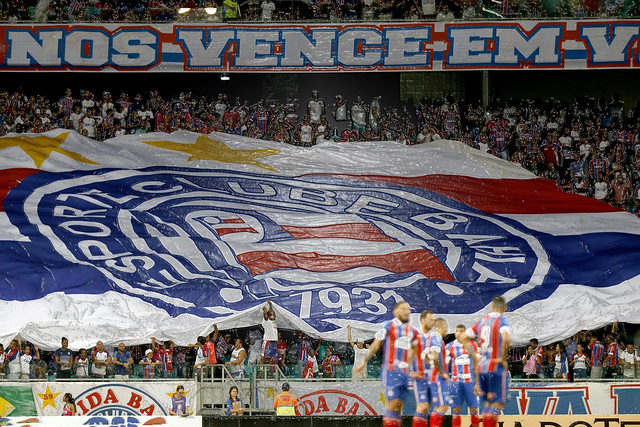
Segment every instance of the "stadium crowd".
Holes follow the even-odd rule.
[[[588,17],[619,18],[640,16],[639,0],[414,0],[305,0],[298,2],[263,0],[251,0],[244,2],[231,0],[180,0],[0,0],[0,21],[16,22],[23,21],[43,23],[52,22],[225,22],[242,20],[246,22],[308,20],[320,22],[354,20],[427,20],[450,21],[455,19],[530,18],[561,17],[578,18]]]
[[[175,346],[171,340],[160,342],[154,339],[150,344],[127,347],[122,343],[113,348],[108,348],[99,340],[94,348],[70,351],[68,338],[61,338],[61,347],[53,351],[43,351],[33,344],[22,341],[19,336],[5,349],[0,346],[0,379],[75,379],[134,378],[150,379],[159,378],[192,378],[204,370],[214,369],[206,374],[220,379],[222,374],[240,378],[250,378],[256,365],[278,365],[284,375],[289,378],[324,379],[330,378],[347,379],[378,378],[382,361],[380,353],[369,362],[366,370],[359,375],[351,372],[368,351],[368,345],[359,340],[353,341],[349,327],[345,342],[326,342],[320,338],[314,339],[299,331],[283,330],[278,332],[278,340],[272,343],[276,352],[265,355],[262,329],[257,328],[221,331],[216,326],[209,336],[199,338],[197,343],[186,346]],[[534,337],[529,346],[510,348],[510,371],[513,379],[523,379],[572,381],[587,378],[598,380],[603,378],[631,379],[640,377],[640,346],[634,348],[633,337],[626,335],[625,325],[615,325],[593,331],[583,331],[563,341],[542,346]],[[451,334],[444,338],[447,343],[455,339]]]
[[[554,99],[535,101],[520,99],[496,100],[486,107],[450,98],[438,100],[420,99],[414,111],[383,106],[380,96],[365,102],[359,97],[350,101],[337,94],[332,103],[325,102],[315,90],[305,104],[291,98],[285,102],[259,100],[253,104],[221,93],[213,100],[202,97],[196,99],[189,93],[182,93],[174,99],[166,99],[157,91],[150,92],[146,98],[140,92],[131,98],[124,92],[117,99],[106,90],[99,96],[87,90],[81,90],[78,96],[69,88],[58,100],[50,100],[41,95],[0,92],[0,137],[9,133],[38,133],[57,128],[74,129],[85,136],[99,140],[125,135],[159,131],[170,133],[179,129],[202,133],[222,132],[307,147],[324,142],[389,140],[408,145],[427,143],[443,138],[461,141],[470,146],[518,164],[542,177],[554,180],[565,192],[590,196],[640,216],[640,102],[628,109],[615,93],[609,100],[582,98],[569,103]]]

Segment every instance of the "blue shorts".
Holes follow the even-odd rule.
[[[469,408],[479,408],[479,402],[478,397],[474,393],[474,382],[451,382],[449,385],[449,391],[451,396],[452,402],[452,407],[456,407],[461,408],[464,402],[466,402]]]
[[[279,353],[277,349],[277,342],[275,341],[263,341],[262,344],[262,350],[261,355],[266,358],[272,359],[276,359],[277,358]]]
[[[450,397],[448,383],[439,377],[438,380],[429,384],[430,388],[431,400],[432,406],[436,406],[451,405],[451,399]]]
[[[429,381],[425,379],[414,379],[414,391],[415,399],[417,403],[430,403],[431,401],[430,396],[430,392]]]
[[[483,393],[483,399],[490,403],[506,404],[508,387],[509,383],[508,378],[508,372],[502,368],[495,372],[484,372],[479,374],[479,384],[480,388]]]
[[[400,370],[385,370],[382,374],[382,381],[385,388],[385,393],[387,400],[391,400],[400,399],[405,402],[409,392],[409,374]]]

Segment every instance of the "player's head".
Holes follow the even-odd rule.
[[[124,352],[125,350],[125,344],[122,342],[118,344],[118,349],[120,352]]]
[[[401,321],[402,323],[406,323],[410,320],[411,308],[408,302],[403,301],[395,304],[393,311],[394,317]]]
[[[492,301],[491,306],[491,307],[494,312],[503,313],[505,312],[507,308],[507,304],[505,299],[501,296],[495,296]]]
[[[204,336],[199,336],[198,335],[197,342],[199,345],[203,345],[203,347],[206,341]]]
[[[84,358],[87,356],[87,350],[84,348],[82,348],[78,351],[80,352],[80,356]]]
[[[26,343],[23,346],[23,352],[27,355],[29,355],[31,351],[31,347]]]
[[[61,345],[63,349],[66,349],[68,345],[68,339],[66,337],[62,337],[61,341]]]
[[[460,339],[459,338],[466,330],[466,328],[464,324],[458,324],[456,327],[454,334],[456,339]]]
[[[539,342],[537,338],[534,338],[530,339],[530,344],[535,348],[537,348],[539,344]]]
[[[288,382],[286,382],[282,384],[282,391],[288,391],[290,390],[290,386]]]
[[[184,392],[184,386],[182,385],[178,385],[176,389],[176,395],[177,393],[180,397]]]
[[[578,343],[576,347],[576,349],[578,353],[582,353],[584,349],[582,345],[583,344]]]
[[[436,318],[434,322],[434,330],[439,333],[443,337],[447,335],[448,331],[448,325],[447,321],[443,318]]]
[[[425,332],[426,332],[433,328],[434,323],[435,319],[435,315],[432,311],[428,310],[425,310],[421,312],[420,317],[420,323],[424,333]]]

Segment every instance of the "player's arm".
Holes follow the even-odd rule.
[[[434,350],[434,346],[431,350],[431,355],[433,366],[438,372],[442,378],[446,381],[449,381],[449,377],[447,373],[445,371],[440,359],[440,350]]]
[[[508,359],[507,361],[510,345],[510,332],[508,329],[504,329],[501,333],[503,342],[502,347],[501,360],[500,362],[506,370],[509,366],[508,363]]]
[[[475,380],[475,384],[479,386],[479,378],[478,374],[479,370],[479,357],[475,347],[471,343],[473,342],[469,341],[463,345],[468,352],[471,359],[473,368],[473,373]]]
[[[34,350],[34,360],[40,360],[40,355],[39,350],[37,345],[35,345],[33,346]]]
[[[381,347],[383,341],[381,339],[375,338],[371,345],[370,344],[369,350],[363,359],[359,366],[356,367],[355,372],[360,373],[364,368],[370,359],[374,357]]]

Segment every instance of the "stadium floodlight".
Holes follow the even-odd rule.
[[[217,10],[217,8],[215,7],[206,7],[204,8],[205,12],[209,15],[212,15],[216,14]]]
[[[187,7],[181,7],[183,8],[179,8],[178,13],[179,14],[183,15],[187,13],[192,9]]]
[[[230,76],[228,74],[224,73],[220,75],[220,80],[224,81],[228,81],[230,80]]]

